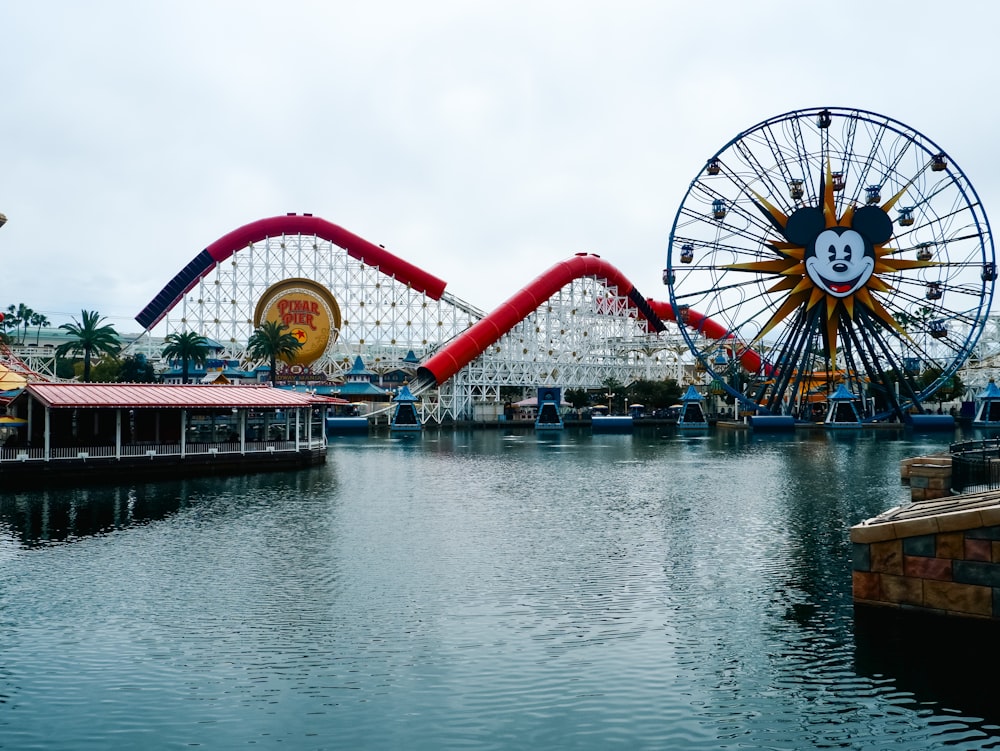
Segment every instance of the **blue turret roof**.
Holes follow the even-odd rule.
[[[830,401],[854,401],[858,399],[853,393],[849,391],[843,383],[841,383],[829,398]]]
[[[399,391],[393,401],[399,403],[414,403],[418,401],[417,397],[413,395],[406,384],[404,384]]]
[[[980,399],[1000,399],[1000,388],[998,388],[995,382],[991,378],[986,388],[980,395]]]
[[[415,354],[411,348],[401,362],[408,364],[419,364],[420,361]]]
[[[375,373],[366,369],[360,355],[357,355],[351,370],[345,375],[350,376],[374,376]]]
[[[386,394],[385,390],[367,381],[354,381],[339,385],[335,388],[337,395],[343,398],[366,396],[380,396]]]
[[[682,401],[688,402],[689,401],[703,401],[703,396],[697,391],[693,385],[689,385],[687,390],[682,397]]]

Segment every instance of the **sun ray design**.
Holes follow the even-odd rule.
[[[826,354],[831,364],[836,362],[839,330],[852,324],[862,308],[878,321],[907,338],[907,334],[875,295],[890,293],[894,287],[882,278],[903,271],[940,265],[933,261],[902,259],[898,249],[887,245],[892,236],[892,223],[887,213],[904,195],[909,184],[880,206],[857,206],[852,203],[838,217],[833,174],[828,160],[819,193],[819,206],[804,206],[787,215],[755,191],[751,191],[752,201],[777,235],[765,241],[764,246],[770,257],[757,261],[727,264],[729,270],[777,277],[777,281],[765,291],[772,295],[784,295],[784,299],[777,298],[777,307],[750,345],[755,345],[777,326],[799,310],[812,310],[822,302],[825,324],[822,330]]]

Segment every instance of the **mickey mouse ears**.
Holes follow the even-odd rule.
[[[784,236],[791,242],[807,248],[827,227],[823,211],[814,207],[804,207],[798,209],[789,216],[783,231]],[[866,206],[854,210],[850,228],[856,231],[872,244],[880,244],[885,242],[892,236],[893,230],[892,221],[883,210],[875,206]]]

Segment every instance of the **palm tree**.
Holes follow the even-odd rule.
[[[248,341],[248,353],[252,358],[269,360],[270,368],[270,380],[273,386],[276,382],[277,358],[291,360],[303,345],[294,335],[286,332],[288,325],[278,321],[269,320],[264,322],[253,332]]]
[[[7,307],[5,317],[3,323],[4,330],[15,329],[15,337],[16,335],[16,329],[19,324],[16,317],[17,313],[17,309],[15,305],[12,304]],[[8,341],[13,343],[14,339],[13,336],[8,335]]]
[[[70,353],[82,352],[84,357],[83,380],[89,383],[92,354],[116,356],[121,348],[118,334],[111,325],[100,325],[105,319],[95,311],[81,310],[82,323],[75,319],[69,324],[62,324],[59,328],[67,331],[72,338],[55,349],[56,357],[65,357]]]
[[[20,338],[21,343],[24,344],[27,336],[28,327],[31,322],[35,312],[23,303],[19,303],[17,313],[18,320],[23,327],[23,332]]]
[[[42,327],[48,327],[51,325],[49,319],[44,314],[38,313],[32,313],[30,321],[31,325],[36,326],[36,346],[38,346],[40,337],[40,331]]]
[[[16,306],[12,304],[7,307],[6,325],[8,328],[13,327],[14,331],[14,335],[13,339],[22,344],[26,335],[27,328],[34,311],[23,303],[20,303]],[[24,334],[20,334],[22,323],[24,327]]]
[[[205,337],[193,331],[187,331],[182,333],[172,333],[167,335],[164,340],[165,345],[161,352],[163,357],[169,359],[180,360],[182,364],[182,383],[188,383],[189,371],[189,363],[193,363],[196,367],[204,365],[210,353],[209,344]]]

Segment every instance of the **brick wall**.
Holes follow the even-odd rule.
[[[901,480],[903,484],[908,484],[911,489],[911,500],[915,502],[940,498],[950,495],[951,491],[952,461],[950,456],[926,456],[906,459],[901,462]]]
[[[855,603],[982,618],[1000,618],[1000,505],[980,506],[973,509],[914,515],[904,520],[880,522],[876,519],[851,529],[853,549],[853,593]]]

